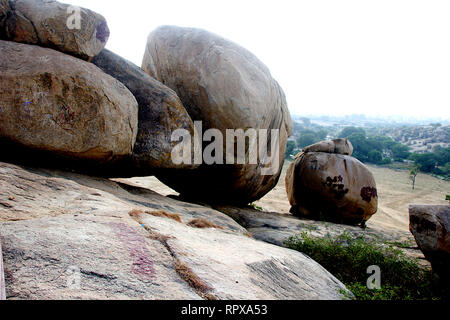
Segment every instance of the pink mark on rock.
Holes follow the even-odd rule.
[[[133,228],[128,225],[124,223],[109,223],[110,226],[116,235],[129,252],[132,263],[131,272],[136,275],[142,280],[154,280],[156,277],[153,263],[150,259],[151,254],[148,249],[145,237],[137,233]]]

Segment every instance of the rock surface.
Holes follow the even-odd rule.
[[[276,185],[280,175],[284,158],[287,138],[292,134],[292,121],[288,110],[284,93],[267,68],[255,56],[245,49],[212,33],[197,29],[163,26],[150,33],[142,66],[143,70],[176,92],[193,121],[202,121],[203,130],[218,129],[226,141],[226,129],[272,129],[279,130],[279,143],[270,156],[260,158],[257,164],[239,164],[234,153],[234,165],[224,165],[220,164],[210,165],[204,164],[198,169],[191,172],[177,171],[170,175],[157,176],[176,191],[185,195],[211,202],[233,202],[246,204],[262,197]],[[263,176],[266,160],[275,167],[275,171]],[[219,161],[226,163],[226,151],[223,157],[219,156]],[[247,155],[253,151],[246,145]],[[270,154],[270,139],[268,139],[268,149]],[[228,149],[224,140],[224,151]],[[230,151],[229,158],[233,158]]]
[[[426,257],[431,263],[434,272],[439,278],[439,280],[449,293],[450,283],[450,276],[447,274],[450,269],[450,205],[411,205],[409,209],[410,219],[410,231],[414,236],[419,247]]]
[[[286,177],[286,187],[289,201],[292,206],[291,212],[300,216],[313,219],[323,219],[334,222],[352,224],[358,224],[369,220],[372,215],[376,213],[378,204],[378,198],[375,180],[371,172],[357,159],[344,155],[319,152],[299,153],[289,168]]]
[[[130,155],[136,139],[138,106],[134,97],[125,86],[93,65],[75,58],[50,49],[0,40],[0,50],[2,58],[0,62],[0,142],[33,150],[42,151],[72,159],[82,159],[100,161],[108,161]],[[4,152],[3,157],[15,152],[8,147],[9,152]]]
[[[301,151],[305,153],[314,152],[323,152],[333,154],[340,154],[345,155],[352,156],[353,152],[353,146],[349,140],[345,139],[337,139],[330,141],[322,141],[307,147]]]
[[[130,62],[105,49],[91,61],[105,72],[123,83],[134,95],[139,105],[138,134],[133,151],[132,162],[124,166],[122,175],[135,176],[142,176],[154,173],[155,169],[168,169],[193,168],[195,165],[176,165],[172,160],[172,151],[179,142],[172,142],[172,134],[178,129],[185,129],[194,137],[194,126],[192,120],[174,91],[154,79]]]
[[[12,1],[4,0],[0,0],[0,39],[7,40],[29,44],[33,44],[55,49],[62,52],[73,55],[86,60],[96,56],[104,47],[109,37],[109,30],[106,20],[100,15],[87,9],[79,8],[79,26],[76,25],[75,15],[76,13],[74,7],[51,0],[16,0]]]
[[[26,168],[0,162],[0,235],[4,257],[7,299],[256,299],[342,299],[339,289],[345,289],[341,283],[314,261],[300,253],[254,240],[245,235],[245,230],[229,217],[215,210],[163,197],[151,191],[102,179],[59,171]],[[191,219],[206,218],[217,227],[201,229],[191,227]],[[180,220],[155,215],[163,209],[168,214],[179,213]]]

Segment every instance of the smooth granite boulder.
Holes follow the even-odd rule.
[[[293,126],[283,91],[279,85],[272,77],[267,67],[254,55],[242,47],[216,35],[203,30],[170,26],[164,26],[153,31],[149,36],[142,67],[147,73],[175,91],[178,95],[193,121],[201,121],[203,132],[212,129],[216,130],[213,135],[221,134],[224,140],[218,142],[219,148],[223,141],[223,150],[218,150],[211,164],[204,160],[198,169],[187,172],[181,170],[157,177],[185,196],[212,202],[245,204],[261,198],[277,184],[281,173],[285,153],[287,138],[291,135]],[[259,153],[256,147],[258,143],[247,143],[240,162],[235,151],[237,143],[226,138],[228,129],[245,131],[249,129],[262,130],[270,137],[264,141],[261,134],[258,139],[260,147],[267,147],[268,153]],[[258,156],[258,161],[249,161],[256,152]],[[203,146],[206,152],[209,143],[207,141]],[[215,137],[204,139],[212,142]],[[226,144],[231,141],[231,147],[227,148]],[[272,135],[272,130],[276,130],[276,135]],[[272,151],[272,140],[274,147]]]

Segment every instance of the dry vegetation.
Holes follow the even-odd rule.
[[[175,269],[176,271],[182,279],[198,292],[202,294],[202,295],[208,293],[206,292],[212,290],[212,288],[210,287],[204,282],[185,264],[178,259],[176,259],[175,262]]]
[[[160,210],[162,211],[147,211],[144,213],[154,216],[159,217],[163,217],[171,219],[180,223],[183,223],[181,218],[179,214],[177,214],[169,213],[165,211]]]
[[[223,229],[222,227],[215,224],[203,218],[198,218],[189,222],[187,225],[194,228],[210,228]]]
[[[157,217],[161,217],[168,218],[180,223],[183,223],[181,218],[179,214],[169,213],[165,211],[161,210],[157,211],[145,211],[137,209],[133,209],[133,210],[129,212],[129,215],[134,218],[139,218],[141,214],[146,214],[151,215]]]

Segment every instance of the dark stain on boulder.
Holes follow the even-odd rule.
[[[415,226],[415,230],[419,233],[431,231],[432,232],[436,232],[436,225],[433,223],[425,219],[423,219],[417,216],[412,216],[411,215],[410,220],[411,225]]]
[[[40,80],[42,83],[43,88],[50,90],[52,87],[53,82],[52,81],[52,77],[50,73],[46,72],[40,76]]]
[[[105,44],[110,35],[110,32],[108,27],[106,21],[102,21],[97,27],[96,32],[96,38],[102,42]]]
[[[330,178],[332,177],[327,177],[326,182],[323,183],[323,185],[331,189],[331,193],[333,194],[335,198],[339,200],[343,198],[349,191],[342,182],[343,182],[343,177],[341,176],[336,176],[338,177]]]
[[[371,202],[372,198],[374,198],[378,197],[377,190],[376,188],[372,187],[363,187],[361,190],[361,196],[364,201]]]

